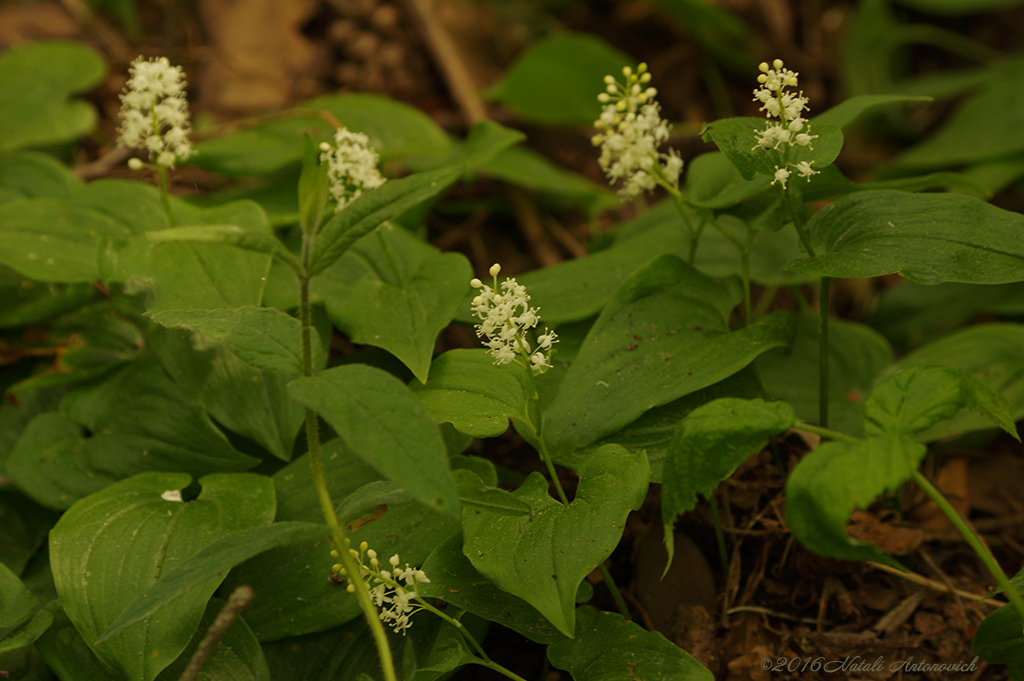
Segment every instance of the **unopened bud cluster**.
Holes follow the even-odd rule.
[[[325,142],[320,145],[321,154],[320,161],[328,163],[328,178],[330,191],[336,202],[336,212],[340,212],[349,204],[357,199],[364,191],[376,188],[384,184],[386,180],[380,173],[377,167],[379,160],[377,152],[373,150],[366,135],[352,132],[343,127],[336,130],[334,146]]]
[[[150,161],[164,168],[174,168],[177,161],[186,161],[194,152],[188,137],[190,132],[190,120],[186,95],[184,89],[186,83],[182,68],[170,65],[168,59],[163,57],[146,61],[140,56],[131,64],[126,88],[120,97],[122,103],[119,142],[126,147],[144,149],[148,151]],[[129,165],[134,169],[142,168],[142,162],[133,158]]]
[[[803,117],[808,101],[801,90],[798,95],[786,89],[798,87],[798,73],[785,68],[782,60],[776,58],[770,67],[765,61],[758,66],[761,73],[758,78],[761,87],[754,91],[754,100],[762,103],[761,109],[769,120],[765,130],[756,132],[757,143],[753,149],[783,149],[785,159],[787,150],[797,145],[811,148],[812,141],[819,136],[811,135],[807,119]],[[811,168],[813,161],[803,161],[798,163],[784,162],[783,166],[777,166],[772,184],[779,183],[784,189],[793,169],[802,177],[809,178],[818,172]]]
[[[397,554],[391,556],[388,562],[390,569],[381,569],[377,552],[369,548],[367,541],[362,541],[358,551],[349,547],[348,552],[358,562],[360,574],[357,578],[366,583],[375,606],[380,609],[379,618],[399,633],[403,633],[412,625],[410,617],[424,607],[413,601],[419,598],[418,583],[431,583],[423,570],[411,567],[407,564],[402,568]],[[352,594],[355,590],[355,586],[345,568],[339,563],[332,566],[332,570],[340,577],[350,579],[346,589]],[[339,558],[337,551],[332,551],[331,556]]]
[[[668,139],[670,127],[660,116],[660,106],[654,99],[658,90],[648,86],[651,76],[642,62],[635,72],[629,67],[623,68],[625,83],[619,83],[611,74],[605,77],[606,90],[597,97],[603,106],[601,116],[593,125],[600,132],[592,138],[593,145],[601,147],[599,163],[611,183],[622,181],[621,195],[627,198],[636,196],[653,189],[659,184],[678,189],[678,179],[683,163],[674,150],[664,153],[658,151],[660,145]]]
[[[488,270],[493,278],[494,287],[488,286],[476,278],[471,280],[471,286],[481,291],[472,301],[473,314],[482,321],[475,328],[478,337],[487,339],[484,343],[489,349],[497,364],[507,364],[519,356],[525,357],[534,371],[542,373],[552,366],[549,361],[552,345],[558,341],[556,333],[548,329],[537,338],[537,345],[534,349],[526,337],[528,330],[536,327],[539,321],[538,309],[529,306],[530,297],[526,292],[526,288],[513,278],[507,279],[498,286],[497,277],[500,271],[500,265],[496,263]]]

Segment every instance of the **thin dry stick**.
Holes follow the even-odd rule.
[[[446,80],[452,95],[470,126],[488,119],[488,115],[471,76],[454,43],[437,16],[433,0],[407,0],[406,4],[410,11],[418,20],[429,48]]]
[[[977,594],[949,587],[941,582],[923,577],[911,572],[904,572],[893,567],[872,561],[866,561],[866,564],[874,568],[894,575],[912,583],[940,592],[953,593],[959,597],[972,600],[980,604],[985,604],[991,607],[997,608],[1007,604],[1007,602],[992,598],[987,598],[987,594]]]
[[[194,681],[205,663],[216,646],[234,623],[238,616],[251,602],[256,595],[250,586],[242,585],[235,589],[201,641],[178,681]]]

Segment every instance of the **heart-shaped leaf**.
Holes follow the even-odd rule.
[[[548,648],[548,657],[554,667],[570,672],[574,681],[619,681],[639,679],[646,681],[713,681],[714,675],[686,652],[657,632],[646,630],[615,612],[599,612],[588,606],[582,606],[577,611],[576,639],[555,642]]]
[[[898,562],[883,553],[873,544],[850,539],[844,529],[854,508],[865,508],[879,495],[888,490],[895,490],[914,473],[927,449],[911,437],[896,433],[856,442],[827,442],[805,456],[791,473],[786,486],[786,519],[794,536],[807,548],[823,556],[849,561],[874,560],[904,570]]]
[[[453,605],[512,629],[532,640],[541,643],[549,643],[562,639],[563,635],[532,606],[522,599],[499,588],[478,572],[463,552],[464,536],[460,533],[452,536],[438,546],[421,566],[432,582],[418,586],[420,594],[427,598],[440,598]]]
[[[770,438],[791,428],[797,422],[792,406],[781,402],[766,403],[762,400],[746,400],[731,398],[722,398],[694,409],[679,424],[669,445],[664,467],[663,482],[662,519],[666,526],[665,539],[669,557],[666,572],[671,564],[674,548],[672,527],[677,516],[695,508],[698,493],[708,497],[717,485],[731,475],[742,462],[765,447]]]
[[[575,628],[575,598],[581,581],[610,555],[620,539],[626,516],[643,501],[648,484],[649,468],[645,454],[612,445],[605,445],[586,453],[577,469],[581,479],[575,500],[566,507],[548,495],[548,481],[534,472],[514,494],[534,508],[532,516],[509,516],[468,508],[463,511],[464,552],[478,571],[502,589],[530,603],[564,634],[571,637]]]
[[[436,427],[412,392],[395,377],[381,370],[364,365],[354,364],[332,368],[313,377],[297,379],[287,387],[293,398],[317,412],[334,428],[350,450],[386,476],[406,489],[412,496],[430,507],[447,514],[457,516],[459,507],[457,487],[450,474],[446,448]]]
[[[50,534],[50,551],[54,581],[63,606],[88,645],[107,664],[128,678],[150,681],[182,652],[195,632],[210,597],[222,578],[214,577],[200,583],[147,619],[97,646],[96,639],[137,596],[156,583],[162,573],[185,562],[217,538],[272,521],[275,511],[274,489],[269,478],[248,474],[217,474],[200,479],[203,491],[195,501],[183,502],[179,491],[191,482],[190,475],[178,473],[144,473],[115,484],[77,503],[63,516]]]
[[[199,402],[216,421],[228,429],[255,442],[280,459],[288,462],[292,457],[295,440],[304,418],[304,409],[288,396],[286,385],[299,374],[257,369],[240,359],[223,345],[205,336],[176,329],[166,329],[154,325],[148,332],[148,341],[164,368],[185,393]],[[320,347],[319,337],[314,336],[314,354]]]
[[[717,382],[743,368],[764,351],[786,343],[791,330],[791,317],[785,313],[770,313],[744,329],[729,332],[728,321],[730,311],[739,298],[738,291],[695,270],[676,257],[667,254],[634,272],[622,285],[591,328],[575,361],[569,368],[555,398],[544,415],[543,436],[556,456],[582,447],[622,428],[646,411]]]
[[[481,349],[455,349],[440,355],[432,364],[428,380],[424,385],[414,382],[411,386],[427,412],[436,423],[450,422],[461,432],[473,437],[484,438],[501,435],[509,427],[509,419],[530,424],[534,422],[530,415],[531,393],[530,378],[521,364],[496,366],[489,352]]]
[[[308,523],[285,522],[253,527],[215,540],[185,562],[161,574],[158,581],[134,599],[107,628],[96,641],[98,645],[151,616],[165,606],[214,578],[221,581],[231,568],[269,549],[296,543],[318,540],[328,536],[331,530],[327,526]]]
[[[437,337],[456,314],[468,291],[472,270],[466,258],[457,253],[441,253],[403,229],[386,223],[354,244],[338,261],[314,280],[311,292],[325,303],[329,317],[353,342],[381,347],[398,357],[422,383],[426,381]]]
[[[963,409],[970,408],[977,410],[1016,439],[1020,440],[1004,399],[976,378],[961,370],[942,366],[916,365],[893,375],[876,387],[864,405],[865,434],[870,437],[892,432],[912,436],[927,430],[935,424],[950,418]]]

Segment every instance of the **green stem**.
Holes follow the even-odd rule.
[[[1001,588],[1022,619],[1024,619],[1024,597],[1016,590],[1003,570],[984,544],[939,490],[935,488],[927,478],[915,469],[913,474],[914,480],[939,507],[954,525],[995,578]]]
[[[167,178],[166,168],[161,165],[156,165],[159,179],[161,198],[170,226],[173,227],[176,225],[169,199],[169,188]]]
[[[745,245],[741,250],[741,262],[744,297],[744,325],[749,326],[752,321],[751,303],[750,264],[750,259],[749,257],[752,238],[752,232],[748,237]]]
[[[695,229],[683,203],[682,196],[680,192],[665,184],[662,184],[669,192],[677,209],[681,216],[689,234],[690,238],[687,260],[687,264],[693,265],[695,260],[697,246],[699,238],[699,228]]]
[[[717,500],[713,493],[707,497],[709,502],[717,541],[722,573],[723,583],[723,588],[728,585],[729,565],[729,558],[727,550],[723,528],[722,528]]]
[[[773,301],[778,291],[778,287],[771,286],[764,289],[753,311],[753,316],[755,319],[765,314]]]
[[[829,439],[850,442],[860,442],[861,440],[857,438],[838,431],[806,423],[798,420],[794,427],[795,429],[816,434]]]
[[[819,344],[819,420],[822,427],[828,428],[829,406],[829,364],[828,341],[828,303],[830,279],[822,276],[819,300],[820,325]],[[816,257],[815,251],[805,230],[800,206],[793,205],[792,193],[784,188],[783,193],[794,226],[803,245],[810,257]]]
[[[332,543],[355,591],[358,602],[367,622],[376,645],[385,681],[397,681],[391,651],[384,629],[370,595],[367,585],[359,577],[359,566],[349,552],[349,542],[345,536],[344,528],[340,525],[327,487],[320,449],[320,441],[316,414],[312,409],[305,407],[305,422],[309,457],[313,482],[324,518],[331,531]],[[302,344],[302,376],[312,377],[312,328],[309,295],[309,262],[312,240],[306,237],[303,244],[303,268],[306,272],[300,278],[300,313]]]
[[[602,561],[597,567],[606,584],[619,611],[628,620],[632,619],[628,607],[614,579]],[[551,480],[563,505],[568,506],[569,502],[555,470],[553,462],[542,437],[537,433],[537,439],[540,445],[540,455],[546,466]]]
[[[828,332],[829,328],[828,317],[830,283],[831,279],[827,277],[822,277],[820,286],[819,305],[820,322],[819,363],[819,423],[824,428],[828,428],[829,418],[829,347]]]

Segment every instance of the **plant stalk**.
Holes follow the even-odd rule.
[[[1001,588],[1022,619],[1024,619],[1024,597],[1014,588],[1009,579],[998,563],[980,539],[943,495],[923,474],[916,470],[913,474],[913,479],[939,507],[954,525],[995,578]]]
[[[828,318],[830,283],[831,278],[822,276],[821,281],[819,299],[820,329],[819,356],[819,423],[821,427],[828,428],[829,422],[829,342],[828,335],[829,325]]]
[[[305,407],[305,422],[309,457],[313,482],[325,520],[331,531],[332,543],[347,574],[376,645],[385,681],[397,681],[391,651],[383,625],[374,606],[367,586],[359,577],[360,573],[358,565],[349,551],[349,544],[343,528],[338,521],[326,482],[321,454],[317,417],[313,409]],[[309,295],[309,257],[312,239],[304,238],[303,249],[303,264],[304,274],[300,278],[300,309],[302,344],[302,376],[312,377],[312,328]]]

